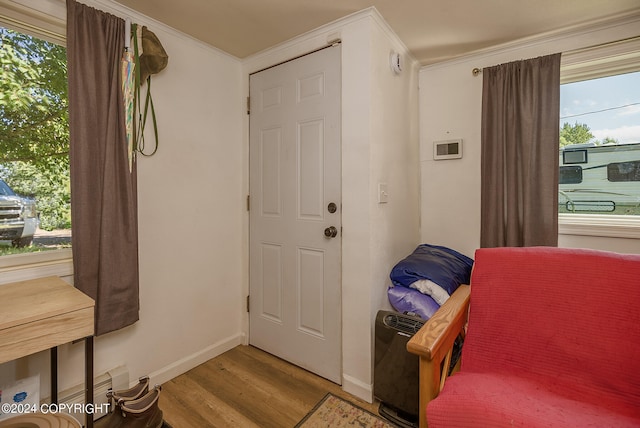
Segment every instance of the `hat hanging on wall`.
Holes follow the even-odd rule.
[[[140,82],[142,83],[146,81],[148,76],[155,74],[163,70],[168,65],[168,55],[157,36],[144,25],[141,30],[142,48],[142,52],[139,59],[140,63]]]

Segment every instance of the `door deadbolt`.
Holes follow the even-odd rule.
[[[325,237],[330,238],[335,238],[337,235],[337,231],[336,227],[332,226],[325,228],[324,233]]]
[[[337,205],[334,203],[332,202],[328,204],[327,209],[329,213],[335,213],[337,210]]]

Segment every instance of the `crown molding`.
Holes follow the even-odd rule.
[[[66,2],[62,0],[0,0],[0,21],[5,22],[9,27],[62,45],[66,44]],[[212,50],[221,55],[239,63],[240,59],[222,50],[177,30],[163,23],[138,12],[113,0],[83,0],[84,4],[91,7],[98,8],[108,13],[124,18],[130,18],[143,24],[173,35],[187,42],[198,45],[208,50]]]
[[[638,36],[638,30],[640,23],[640,9],[634,11],[587,22],[544,33],[477,50],[455,58],[421,67],[421,71],[441,68],[476,60],[485,59],[490,56],[502,56],[510,52],[515,52],[540,45],[546,45],[555,46],[569,39],[577,38],[583,40],[589,40],[591,35],[617,28],[628,26],[635,33],[621,38]],[[590,46],[584,45],[574,50],[581,50]],[[610,42],[615,40],[606,40]],[[573,51],[564,53],[568,54]]]
[[[388,39],[392,40],[397,49],[404,55],[406,60],[415,64],[419,64],[417,60],[410,52],[404,43],[392,29],[375,7],[371,6],[340,18],[283,42],[251,55],[242,60],[244,64],[260,64],[264,65],[265,62],[273,61],[273,58],[281,58],[285,60],[291,57],[291,52],[296,51],[298,55],[303,52],[308,52],[325,46],[330,40],[341,39],[341,30],[346,26],[358,23],[364,20],[369,20],[373,22],[381,29]],[[255,68],[260,70],[261,66],[250,67],[253,73]]]

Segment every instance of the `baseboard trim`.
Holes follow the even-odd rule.
[[[343,380],[342,389],[346,392],[359,398],[369,403],[373,403],[373,384],[367,384],[357,379],[343,373]]]
[[[201,350],[185,357],[171,364],[149,374],[150,379],[153,384],[162,384],[223,353],[241,344],[243,334],[238,334],[224,340],[220,341]]]

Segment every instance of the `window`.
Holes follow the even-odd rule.
[[[562,154],[562,164],[580,164],[589,162],[587,158],[588,154],[586,149],[578,149],[568,150],[566,149],[561,152]]]
[[[640,37],[601,46],[563,54],[561,70],[560,150],[559,165],[559,228],[561,234],[635,238],[640,238],[640,139]]]
[[[71,235],[69,168],[69,137],[67,99],[66,52],[63,46],[25,33],[7,28],[0,21],[0,62],[2,69],[2,78],[0,82],[0,256],[26,252],[33,252],[70,247]]]
[[[635,161],[612,163],[607,165],[607,179],[611,182],[636,182],[640,181],[640,160]]]
[[[559,191],[559,212],[574,212],[567,208],[582,207],[581,212],[605,213],[640,216],[640,168],[640,75],[640,71],[565,84],[561,88],[560,170]]]
[[[578,166],[561,166],[560,169],[559,180],[559,184],[578,184],[582,182],[582,167]]]

